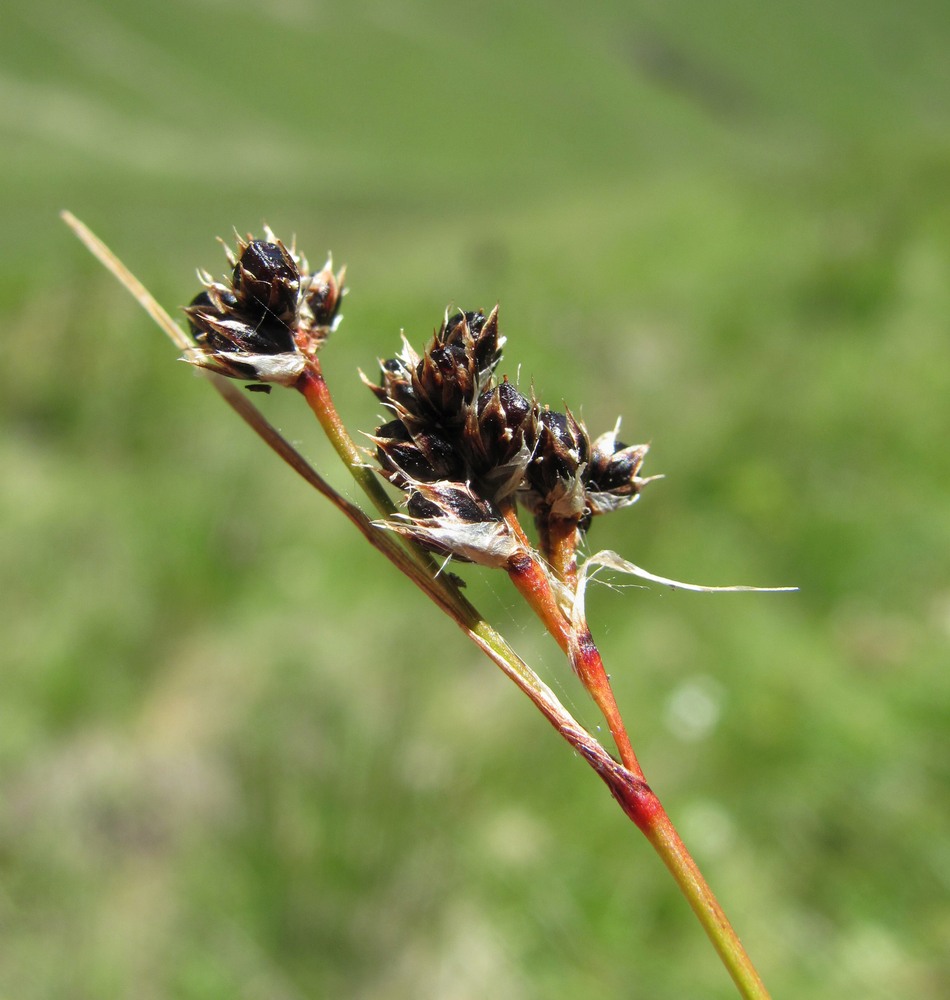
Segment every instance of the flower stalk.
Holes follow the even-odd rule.
[[[578,542],[596,516],[633,504],[649,479],[638,476],[648,446],[627,446],[616,440],[619,427],[593,440],[573,414],[553,411],[495,374],[505,342],[498,329],[498,311],[448,314],[421,356],[406,341],[399,356],[382,362],[380,384],[367,383],[392,418],[369,437],[376,450],[366,453],[355,444],[334,405],[317,354],[339,322],[344,273],[334,274],[330,261],[319,271],[266,230],[264,240],[238,240],[236,252],[227,251],[233,275],[222,283],[202,274],[203,289],[185,311],[192,333],[187,335],[100,240],[67,212],[64,220],[237,412],[280,457],[345,515],[369,542],[434,602],[524,692],[547,720],[592,767],[668,868],[743,997],[761,1000],[769,995],[734,931],[640,767],[584,612],[584,591],[591,571],[599,565],[679,587],[607,552],[577,564]],[[620,763],[571,716],[549,688],[462,594],[452,574],[441,573],[433,554],[502,569],[556,641],[605,718],[620,755]],[[274,384],[298,389],[352,476],[384,521],[371,521],[359,507],[338,494],[229,379],[243,380],[266,392]],[[536,551],[518,516],[519,505],[533,514],[539,544]],[[404,514],[394,503],[383,481],[401,491]]]

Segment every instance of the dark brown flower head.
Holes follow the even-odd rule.
[[[381,383],[376,387],[364,379],[375,394],[413,433],[426,428],[459,428],[465,425],[468,411],[481,393],[488,388],[504,342],[498,333],[497,308],[486,318],[482,312],[457,313],[445,319],[421,357],[404,338],[403,349],[397,357],[381,362]]]
[[[469,484],[479,495],[496,504],[516,493],[531,455],[535,406],[505,379],[496,387],[491,384],[505,338],[499,335],[497,306],[487,318],[482,312],[460,312],[447,316],[421,357],[404,338],[403,350],[397,357],[381,362],[381,378],[378,386],[363,380],[402,426],[397,434],[388,423],[376,432],[377,456],[388,479],[404,488],[414,480],[426,483],[448,478]]]
[[[467,412],[490,383],[494,369],[500,359],[503,340],[498,333],[497,308],[486,318],[482,312],[460,312],[446,318],[422,358],[416,363],[413,373],[413,391],[418,404],[419,415],[447,426],[461,426],[466,422]]]
[[[538,414],[536,439],[531,460],[526,469],[525,483],[521,498],[527,508],[540,515],[580,521],[587,516],[585,493],[582,476],[590,455],[590,443],[588,434],[583,424],[575,419],[569,410],[565,414],[545,408]]]
[[[185,310],[197,348],[186,357],[188,361],[238,379],[293,385],[304,369],[307,355],[313,355],[337,322],[343,275],[334,276],[329,263],[316,275],[310,274],[308,262],[266,230],[266,240],[238,239],[236,252],[224,248],[232,269],[230,280],[218,282],[203,273],[204,289]]]
[[[649,448],[646,444],[629,446],[617,440],[619,421],[617,428],[600,436],[593,442],[590,461],[584,473],[588,507],[593,515],[607,513],[630,505],[636,501],[644,485],[661,476],[642,478],[638,475]]]

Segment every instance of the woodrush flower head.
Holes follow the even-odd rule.
[[[617,440],[619,421],[614,430],[602,434],[593,442],[590,460],[584,474],[587,502],[591,515],[597,515],[607,513],[633,504],[638,498],[643,487],[661,476],[641,478],[638,474],[649,448],[646,444],[628,446]]]
[[[335,276],[329,263],[316,275],[310,273],[308,262],[266,230],[266,240],[238,239],[236,252],[224,248],[232,269],[230,280],[219,282],[202,273],[204,288],[185,310],[197,347],[185,360],[236,379],[293,385],[306,367],[306,357],[314,355],[338,321],[338,308],[342,293],[342,274]]]
[[[506,380],[492,388],[493,373],[500,359],[504,338],[499,334],[497,308],[486,317],[482,312],[459,312],[446,317],[421,357],[406,340],[399,356],[382,362],[380,385],[367,384],[396,419],[378,428],[371,440],[376,444],[378,459],[388,479],[404,489],[415,483],[445,480],[467,483],[489,502],[498,503],[516,491],[531,453],[526,432],[533,416],[533,405]]]
[[[504,339],[499,333],[497,307],[487,318],[482,312],[460,312],[447,316],[421,356],[403,337],[403,349],[396,357],[380,362],[380,384],[366,383],[393,417],[370,436],[383,475],[407,494],[407,513],[396,529],[430,549],[466,560],[496,565],[499,551],[511,555],[514,542],[502,512],[516,500],[533,512],[540,527],[555,520],[586,531],[593,516],[633,503],[647,480],[638,476],[647,446],[625,446],[616,440],[616,430],[592,441],[584,425],[569,411],[557,412],[525,396],[505,378],[494,381]]]
[[[344,282],[346,267],[334,275],[331,257],[319,272],[311,274],[305,258],[301,258],[302,266],[297,316],[297,338],[306,354],[314,354],[339,324],[341,317],[339,310],[345,290]]]

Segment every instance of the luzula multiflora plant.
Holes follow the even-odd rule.
[[[108,249],[74,217],[64,212],[64,220],[140,302],[191,362],[210,377],[217,390],[267,444],[346,516],[368,540],[429,597],[513,680],[564,738],[592,766],[665,863],[707,933],[742,996],[761,998],[769,995],[737,937],[640,768],[584,612],[584,591],[589,573],[599,565],[686,590],[758,588],[698,588],[653,575],[607,551],[578,562],[578,543],[595,518],[633,504],[650,479],[639,476],[648,446],[622,444],[617,427],[592,439],[583,423],[568,410],[557,412],[497,373],[505,340],[500,332],[498,310],[448,313],[420,355],[405,339],[397,356],[381,362],[379,379],[364,378],[387,417],[358,447],[334,407],[317,354],[338,323],[344,280],[329,263],[314,273],[304,257],[265,230],[264,239],[238,239],[235,251],[226,250],[232,274],[220,282],[202,273],[203,289],[185,310],[190,331],[184,332]],[[605,717],[621,760],[615,758],[569,714],[553,693],[463,596],[452,573],[441,572],[450,559],[503,570],[566,654],[572,668]],[[269,391],[273,384],[298,390],[381,518],[374,520],[337,493],[267,421],[248,397],[228,379],[244,382],[250,390]],[[518,511],[532,515],[536,541],[530,539]]]

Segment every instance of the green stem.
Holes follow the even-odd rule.
[[[309,362],[296,387],[302,394],[319,422],[329,441],[356,481],[379,512],[389,518],[396,510],[395,505],[382,485],[377,474],[366,463],[366,457],[356,446],[346,429],[333,402],[318,359],[314,356]]]
[[[656,810],[648,825],[640,827],[674,878],[742,996],[748,1000],[769,1000],[769,994],[739,938],[694,860],[683,843],[668,815],[657,799]]]

